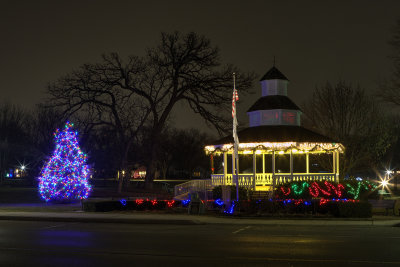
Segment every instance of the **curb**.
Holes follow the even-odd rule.
[[[291,225],[304,226],[371,226],[400,227],[400,219],[392,220],[375,220],[371,219],[363,220],[307,220],[285,219],[261,219],[239,218],[225,218],[195,216],[192,218],[183,217],[179,218],[163,218],[159,216],[157,218],[147,217],[126,217],[120,216],[116,217],[98,216],[83,216],[63,214],[58,213],[52,214],[0,214],[0,220],[19,221],[37,221],[60,222],[103,223],[128,224],[149,224],[184,225],[204,225],[208,224],[221,225],[270,225],[287,226]]]

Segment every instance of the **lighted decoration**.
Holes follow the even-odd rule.
[[[77,136],[77,132],[72,130],[73,124],[68,122],[67,122],[62,130],[57,129],[54,134],[56,143],[56,147],[51,158],[49,160],[44,167],[39,178],[39,192],[42,198],[46,201],[64,201],[79,200],[88,198],[91,187],[88,181],[90,174],[89,168],[87,164],[87,155],[82,152],[79,146]]]
[[[215,202],[216,205],[220,207],[224,205],[224,201],[220,199],[216,199]]]
[[[282,192],[284,196],[288,196],[291,192],[291,189],[289,188],[288,187],[286,192],[283,186],[279,189],[282,191]]]
[[[186,207],[190,202],[190,199],[186,199],[188,200],[183,200],[181,201],[182,205],[182,206]]]
[[[320,200],[319,205],[322,206],[330,202],[338,202],[347,203],[345,202],[350,203],[348,202],[356,203],[361,201],[354,199],[327,199],[323,198],[321,199]]]
[[[374,184],[367,181],[361,181],[363,182],[358,182],[357,185],[352,185],[349,183],[346,184],[347,189],[347,193],[353,196],[354,199],[358,199],[361,192],[362,191],[371,191],[375,190],[377,186]]]
[[[346,183],[345,185],[341,184],[332,183],[327,181],[319,182],[310,182],[304,181],[302,182],[294,182],[280,186],[278,189],[277,194],[278,198],[281,197],[290,199],[291,198],[297,199],[302,198],[319,198],[340,199],[344,197],[354,199],[359,199],[361,192],[366,193],[372,192],[376,189],[376,185],[367,181],[359,181],[354,184]]]
[[[122,206],[126,206],[127,205],[127,201],[125,199],[121,199],[120,202]]]
[[[224,213],[229,214],[233,214],[234,212],[234,208],[236,204],[236,203],[237,202],[233,201],[230,207],[229,209],[228,207],[228,209],[224,211]]]
[[[303,205],[308,206],[312,205],[312,201],[311,200],[301,199],[293,199],[287,198],[289,199],[276,199],[273,201],[283,203],[285,206],[288,205],[294,204],[296,206]],[[356,203],[360,202],[359,200],[351,199],[345,199],[335,198],[331,199],[325,198],[319,198],[321,199],[317,199],[314,203],[318,203],[320,205],[318,206],[323,206],[330,202],[335,202],[350,203],[348,202]]]
[[[319,152],[336,151],[343,152],[344,148],[342,144],[336,143],[322,143],[300,142],[264,142],[260,143],[239,143],[239,151],[260,150],[264,150],[265,152],[278,151],[288,151],[292,150],[293,153],[315,152]],[[232,151],[233,149],[233,144],[225,144],[221,145],[214,145],[206,146],[205,150],[207,154]]]
[[[175,202],[176,201],[173,200],[165,202],[167,203],[167,207],[170,208],[172,208]]]
[[[307,182],[303,182],[301,186],[300,186],[297,184],[292,184],[291,188],[292,188],[295,195],[301,195],[304,191],[305,190],[309,187],[309,184]]]
[[[321,188],[321,187],[318,183],[314,182],[309,186],[310,194],[314,197],[324,196],[327,197],[335,197],[335,196],[339,198],[341,197],[344,189],[344,187],[341,183],[336,186],[328,181],[324,181],[324,184],[325,188]]]

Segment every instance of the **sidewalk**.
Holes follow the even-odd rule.
[[[400,216],[374,216],[368,219],[346,218],[298,218],[300,219],[284,218],[254,217],[236,217],[208,215],[167,214],[152,213],[142,212],[129,213],[109,212],[82,212],[79,204],[73,204],[65,206],[48,206],[37,204],[26,205],[21,204],[17,205],[0,205],[0,220],[37,221],[68,222],[107,223],[151,224],[199,225],[210,224],[258,225],[298,225],[321,226],[338,226],[342,225],[353,226],[400,226]]]

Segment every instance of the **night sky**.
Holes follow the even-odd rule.
[[[298,105],[309,97],[316,84],[323,84],[327,81],[335,82],[341,79],[360,85],[370,91],[376,90],[378,81],[390,76],[391,68],[389,40],[397,19],[400,19],[400,1],[365,1],[204,1],[39,1],[0,1],[0,25],[1,33],[0,46],[1,100],[29,107],[44,100],[46,84],[71,71],[84,63],[93,63],[100,60],[100,55],[105,52],[117,52],[124,56],[131,54],[142,55],[146,47],[153,46],[159,38],[161,31],[171,32],[177,30],[183,32],[194,31],[211,39],[212,43],[220,48],[223,62],[235,64],[245,71],[255,71],[260,78],[272,65],[274,55],[277,61],[276,65],[289,79],[289,95]],[[241,99],[238,105],[239,123],[243,125],[248,124],[245,112],[260,95],[260,88],[257,81],[253,90],[255,94]],[[178,124],[192,127],[199,121],[192,116],[175,112],[174,118]],[[184,105],[178,105],[179,110],[185,109]]]

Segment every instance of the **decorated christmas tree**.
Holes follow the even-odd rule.
[[[39,178],[39,191],[42,198],[47,201],[68,201],[86,199],[91,191],[91,187],[88,181],[90,173],[88,165],[86,164],[87,156],[80,149],[77,138],[77,132],[72,130],[73,124],[68,122],[67,122],[63,130],[56,129],[55,135],[56,147],[51,158],[49,160],[44,167]]]

